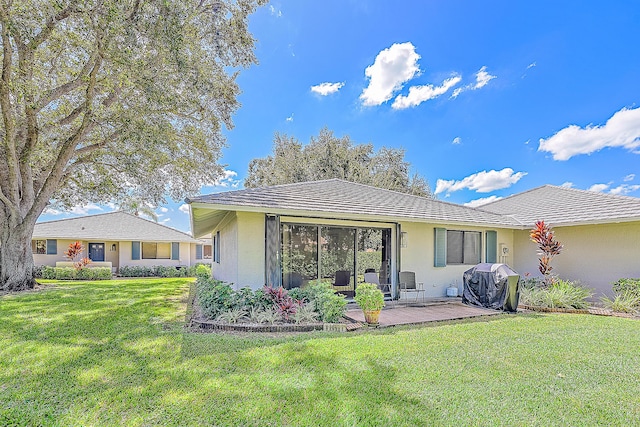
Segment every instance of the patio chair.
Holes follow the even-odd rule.
[[[424,300],[424,295],[425,291],[423,282],[416,282],[415,277],[415,272],[406,271],[399,273],[399,282],[400,292],[412,293],[416,294],[415,302],[418,302],[419,297],[421,293]]]
[[[333,286],[336,287],[346,287],[350,286],[351,278],[351,272],[346,270],[339,270],[335,272],[335,276]],[[336,293],[342,294],[350,298],[355,297],[355,292],[351,289],[344,290],[338,289]]]

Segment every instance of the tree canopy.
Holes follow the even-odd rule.
[[[404,149],[383,147],[375,152],[372,144],[354,144],[348,136],[337,137],[329,129],[323,128],[317,137],[312,137],[308,144],[303,144],[296,139],[276,132],[273,144],[273,154],[263,158],[255,159],[250,162],[248,175],[243,185],[249,188],[281,184],[337,178],[383,188],[426,197],[432,196],[428,182],[418,174],[410,175],[410,163],[404,160],[405,153]]]
[[[49,0],[0,1],[1,70],[0,77],[0,209],[0,288],[9,289],[32,286],[34,281],[25,271],[33,265],[29,242],[35,221],[49,203],[64,207],[89,202],[114,202],[134,198],[157,205],[168,195],[175,199],[197,192],[203,183],[212,182],[222,174],[223,168],[218,163],[223,140],[221,126],[232,127],[231,115],[238,107],[237,97],[240,91],[236,79],[238,70],[255,63],[254,40],[248,30],[248,17],[264,0],[97,0],[70,1]]]

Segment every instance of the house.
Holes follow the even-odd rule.
[[[36,223],[32,239],[32,249],[35,265],[46,265],[51,266],[68,261],[63,254],[71,242],[81,241],[86,252],[83,256],[91,259],[94,266],[109,266],[116,272],[121,266],[189,266],[198,263],[211,263],[212,247],[210,243],[174,229],[121,211]]]
[[[332,282],[336,290],[349,295],[363,278],[365,270],[375,270],[379,275],[381,283],[390,283],[397,296],[399,271],[414,271],[418,282],[424,282],[426,297],[445,296],[447,287],[452,284],[462,287],[462,273],[479,262],[497,262],[509,264],[517,271],[539,276],[537,248],[529,239],[529,232],[536,220],[544,220],[553,226],[566,250],[553,260],[554,272],[564,278],[581,281],[599,293],[610,293],[611,283],[622,277],[640,277],[640,199],[551,186],[545,186],[506,198],[479,208],[473,208],[349,182],[333,179],[219,193],[190,198],[192,230],[195,237],[211,233],[213,237],[213,257],[212,270],[214,277],[234,284],[236,288],[249,286],[255,289],[265,284],[293,288],[318,278]]]
[[[611,284],[620,278],[629,277],[640,277],[640,199],[635,197],[620,196],[589,191],[546,185],[481,206],[482,210],[510,217],[522,224],[525,229],[514,229],[513,234],[512,256],[513,267],[522,274],[526,272],[538,273],[536,248],[529,239],[529,231],[537,220],[542,220],[553,227],[556,237],[564,246],[563,252],[552,260],[553,272],[566,279],[578,280],[588,287],[595,289],[597,294],[611,294]]]
[[[363,278],[365,271],[370,269],[379,273],[381,283],[390,283],[397,296],[399,271],[414,271],[418,282],[424,282],[426,296],[443,296],[451,283],[461,286],[462,273],[473,265],[482,262],[512,262],[511,254],[498,254],[498,248],[512,248],[514,229],[522,228],[520,223],[511,217],[444,202],[336,179],[299,183],[205,195],[186,200],[191,206],[192,231],[195,237],[212,233],[214,245],[212,271],[215,278],[242,286],[259,287],[266,284],[288,288],[299,286],[318,278],[332,282],[337,290],[349,295]]]

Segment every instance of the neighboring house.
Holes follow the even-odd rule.
[[[83,243],[86,253],[82,255],[89,258],[97,265],[110,265],[115,271],[122,266],[188,266],[200,263],[211,263],[212,247],[207,241],[195,239],[187,234],[166,226],[121,211],[36,223],[32,239],[32,249],[35,265],[44,265],[55,266],[57,262],[69,261],[63,256],[70,243],[78,241]]]
[[[524,226],[524,230],[513,230],[513,267],[522,274],[527,272],[538,275],[537,247],[530,241],[529,231],[537,220],[543,220],[552,227],[558,240],[564,245],[563,252],[552,260],[553,272],[566,279],[577,280],[601,293],[611,294],[611,284],[620,278],[627,277],[640,277],[640,198],[621,196],[546,185],[481,206],[482,210],[511,217]]]
[[[214,246],[212,270],[215,278],[254,289],[266,284],[288,288],[303,285],[310,280],[321,278],[335,284],[337,290],[350,295],[368,268],[378,272],[381,283],[390,283],[397,292],[399,271],[414,271],[418,282],[424,282],[426,296],[443,296],[449,285],[456,284],[460,287],[463,272],[479,262],[505,262],[511,264],[511,255],[498,256],[498,248],[512,248],[514,231],[521,225],[512,218],[458,205],[364,185],[333,179],[323,181],[299,183],[213,194],[190,199],[192,231],[196,237],[212,233]]]
[[[559,239],[565,246],[564,252],[553,260],[554,272],[567,279],[580,279],[584,284],[604,293],[610,292],[612,282],[622,277],[640,277],[640,199],[547,186],[506,198],[477,209],[350,182],[333,179],[219,193],[190,198],[192,231],[196,237],[211,233],[213,237],[213,274],[215,278],[233,283],[236,287],[249,286],[255,289],[265,284],[293,288],[318,278],[333,282],[335,289],[349,295],[368,269],[376,270],[382,283],[391,283],[397,295],[399,271],[414,271],[417,281],[424,283],[426,296],[444,296],[448,286],[455,283],[461,289],[463,272],[479,262],[500,262],[508,264],[521,274],[529,273],[538,277],[536,246],[529,238],[529,231],[538,219],[553,225]]]

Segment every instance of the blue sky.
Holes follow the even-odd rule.
[[[241,188],[251,159],[270,155],[274,132],[286,133],[306,143],[325,126],[339,136],[348,135],[356,143],[371,143],[376,147],[403,147],[414,171],[424,176],[442,201],[476,204],[547,184],[561,185],[640,197],[640,61],[640,5],[635,1],[598,2],[428,1],[320,1],[275,0],[252,16],[249,27],[257,41],[256,52],[260,64],[241,72],[238,81],[243,92],[239,99],[242,105],[234,117],[235,128],[225,131],[228,144],[223,157],[228,173],[218,186],[203,187],[202,194]],[[161,222],[188,232],[188,215],[182,201],[172,201],[157,209]],[[69,213],[45,214],[41,220],[112,210],[105,206],[88,205]]]

